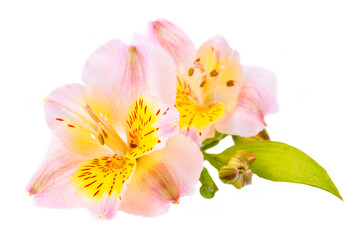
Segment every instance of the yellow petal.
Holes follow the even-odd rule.
[[[126,154],[129,158],[137,158],[144,154],[149,153],[154,150],[164,147],[167,138],[177,133],[178,131],[178,121],[179,119],[178,112],[174,107],[163,104],[159,101],[152,97],[147,95],[142,95],[135,100],[135,101],[132,105],[126,119],[127,125],[128,145],[129,147]]]
[[[122,191],[124,190],[136,166],[136,160],[115,155],[113,156],[107,156],[90,160],[81,166],[71,178],[71,182],[76,186],[78,194],[79,194],[91,201],[100,202],[103,196],[116,196],[121,200]]]
[[[180,129],[185,129],[188,131],[193,127],[201,137],[202,131],[208,128],[222,117],[225,111],[222,103],[218,102],[213,102],[207,106],[201,105],[198,99],[195,95],[190,86],[186,81],[182,81],[178,80],[177,91],[176,103],[175,105],[178,110],[180,115],[180,119],[179,123]]]

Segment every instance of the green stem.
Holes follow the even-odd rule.
[[[227,161],[226,163],[219,158],[217,158],[215,154],[211,154],[207,153],[204,151],[202,151],[203,155],[204,155],[204,159],[208,161],[210,164],[218,170],[220,170],[221,167],[227,164]]]
[[[199,148],[203,151],[211,148],[217,145],[221,140],[227,136],[226,134],[221,134],[223,133],[216,132],[214,137],[209,139],[207,139],[203,142],[201,148]]]

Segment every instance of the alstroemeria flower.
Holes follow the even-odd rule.
[[[178,83],[177,90],[176,107],[180,114],[180,128],[183,133],[193,138],[199,145],[206,137],[211,137],[216,130],[222,133],[247,137],[254,136],[266,126],[263,116],[276,110],[275,93],[275,75],[269,71],[254,67],[245,67],[240,65],[238,52],[231,49],[224,38],[217,36],[207,41],[196,50],[190,38],[180,29],[166,20],[158,20],[149,24],[147,36],[143,38],[160,45],[171,55],[177,66]]]
[[[75,84],[63,86],[53,91],[47,98],[45,104],[46,120],[54,135],[53,141],[43,163],[28,185],[27,190],[34,198],[36,203],[41,206],[59,208],[86,207],[97,217],[112,218],[118,210],[144,216],[155,216],[166,212],[171,203],[178,203],[180,197],[190,193],[199,178],[203,162],[202,154],[194,142],[178,133],[178,112],[174,106],[175,101],[176,81],[175,67],[167,53],[158,46],[128,46],[115,39],[98,49],[85,64],[83,79],[85,85]]]

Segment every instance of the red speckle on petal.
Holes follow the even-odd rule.
[[[156,114],[156,116],[160,113],[160,109],[159,109]]]
[[[88,184],[85,186],[83,187],[85,188],[91,185],[97,181],[96,179],[95,181],[94,181],[89,184]]]
[[[75,126],[73,125],[68,124],[68,127],[75,128]]]
[[[64,121],[64,119],[58,118],[55,119],[58,121]]]

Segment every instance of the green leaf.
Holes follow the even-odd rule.
[[[255,153],[257,159],[250,167],[253,173],[263,178],[274,181],[300,183],[320,188],[333,194],[342,200],[341,195],[324,168],[303,152],[293,147],[283,143],[268,141],[256,141],[252,142],[245,142],[226,149],[222,154],[208,156],[209,162],[214,166],[226,165],[233,154],[239,150],[246,150]]]
[[[200,181],[202,184],[201,188],[200,189],[200,193],[202,196],[203,197],[209,199],[213,198],[215,194],[218,190],[218,188],[210,175],[207,169],[204,167],[201,173],[200,180]]]

